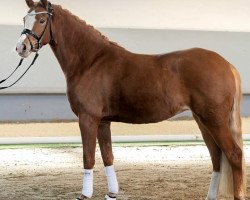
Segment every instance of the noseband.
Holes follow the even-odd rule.
[[[30,37],[27,37],[30,43],[31,49],[32,51],[33,49],[36,53],[33,59],[33,60],[29,66],[25,71],[15,82],[8,86],[2,87],[0,87],[0,90],[3,90],[11,87],[17,83],[28,71],[35,62],[37,59],[39,55],[38,52],[41,48],[42,47],[42,43],[41,42],[43,38],[48,25],[50,22],[50,42],[49,42],[51,45],[54,44],[53,33],[52,35],[51,24],[53,13],[52,3],[48,2],[48,11],[45,11],[32,14],[30,13],[26,14],[29,16],[41,14],[48,14],[49,17],[47,21],[44,29],[41,35],[42,36],[39,36],[31,30],[29,29],[24,29],[21,35],[25,34],[27,36],[29,35],[36,39],[36,43],[35,46],[37,45],[38,45],[37,49],[32,43],[29,38]],[[6,81],[16,72],[18,68],[22,65],[24,58],[22,58],[19,63],[18,65],[12,73],[6,78],[0,81],[0,84],[4,83]]]
[[[50,44],[54,41],[53,39],[51,27],[51,22],[53,14],[53,10],[52,5],[49,1],[48,3],[48,11],[44,11],[36,13],[29,13],[25,16],[32,16],[42,14],[48,14],[48,16],[49,16],[44,29],[40,36],[39,37],[36,33],[29,29],[24,29],[21,35],[25,34],[27,36],[32,36],[35,40],[36,38],[36,43],[34,44],[32,44],[31,40],[27,37],[29,41],[31,48],[31,50],[37,51],[36,52],[40,50],[42,46],[42,44],[41,42],[43,38],[47,28],[48,24],[50,24]]]

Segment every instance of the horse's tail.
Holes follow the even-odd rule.
[[[236,69],[232,66],[231,65],[231,69],[233,73],[235,81],[235,89],[234,101],[230,116],[229,126],[230,126],[231,133],[235,141],[242,150],[243,153],[243,146],[242,133],[241,126],[240,105],[242,96],[241,85],[241,80],[239,74]],[[233,196],[234,189],[233,182],[233,176],[231,167],[224,153],[223,153],[221,161],[221,170],[220,189],[220,193],[224,196]],[[244,152],[242,158],[243,179],[243,184],[245,192],[246,192],[246,184],[245,169],[245,165]]]

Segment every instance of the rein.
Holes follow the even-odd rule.
[[[35,62],[39,55],[40,54],[36,53],[34,58],[31,64],[30,65],[25,71],[15,82],[8,86],[2,87],[0,87],[0,90],[3,90],[11,87],[17,83],[28,71]],[[19,63],[19,64],[16,68],[7,78],[2,80],[1,82],[0,80],[0,84],[1,84],[10,78],[20,66],[21,66],[24,59],[25,58],[22,58]]]
[[[33,49],[36,53],[33,59],[33,60],[29,66],[25,71],[15,82],[8,86],[2,87],[0,87],[0,90],[3,90],[11,87],[15,85],[28,71],[34,64],[37,59],[39,55],[38,52],[42,47],[42,46],[41,42],[43,38],[47,28],[47,27],[50,22],[50,43],[52,44],[54,41],[51,28],[51,22],[53,14],[53,10],[52,5],[49,1],[48,3],[48,11],[40,12],[31,15],[46,14],[50,15],[49,16],[44,29],[40,37],[35,33],[32,30],[26,29],[25,28],[21,34],[21,35],[26,34],[24,35],[29,35],[36,39],[38,41],[34,44],[39,46],[37,47],[39,48],[34,48],[34,46],[31,42],[29,38],[30,37],[27,37],[29,41],[31,48],[32,51]],[[0,85],[1,84],[8,80],[18,69],[22,64],[24,59],[22,57],[18,65],[12,73],[6,78],[0,81]],[[27,14],[30,15],[32,14]]]

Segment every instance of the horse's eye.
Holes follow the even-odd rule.
[[[47,21],[44,19],[40,19],[40,23],[43,24]]]

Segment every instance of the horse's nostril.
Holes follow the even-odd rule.
[[[26,51],[27,48],[25,44],[23,44],[23,51]]]

